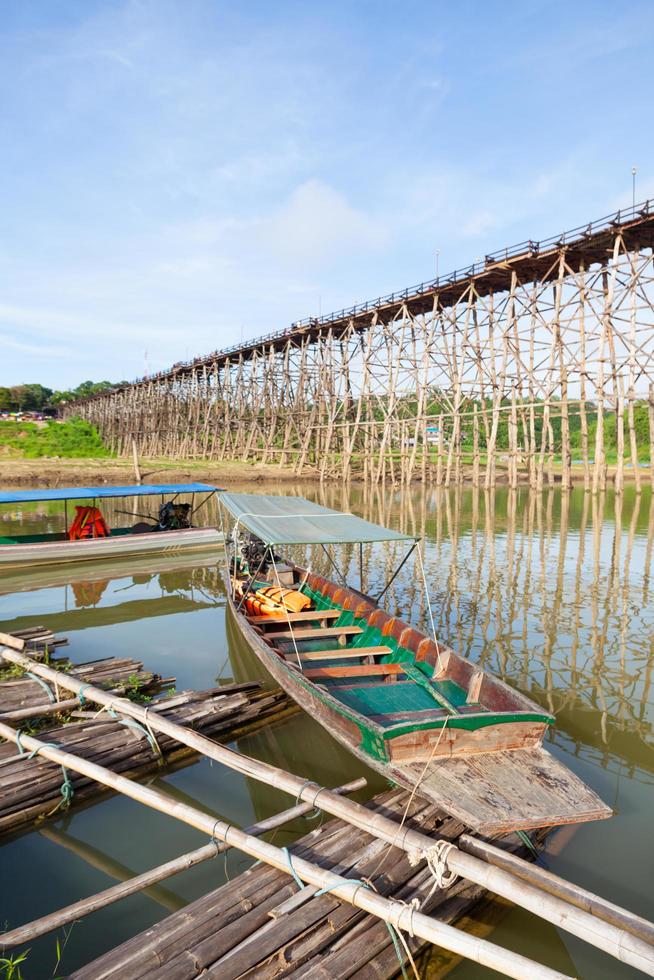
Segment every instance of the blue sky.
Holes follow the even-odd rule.
[[[654,4],[647,2],[442,2],[221,2],[217,0],[57,0],[4,0],[0,16],[0,385],[39,381],[54,388],[74,385],[86,378],[131,378],[155,370],[172,362],[432,277],[438,249],[441,274],[514,241],[549,236],[631,203],[631,165],[638,165],[638,199],[654,196],[651,72],[654,49]]]

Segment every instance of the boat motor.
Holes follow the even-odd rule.
[[[186,529],[191,527],[190,515],[191,505],[187,503],[176,504],[171,501],[168,501],[159,507],[159,522],[157,526],[157,530],[165,531],[172,530]]]

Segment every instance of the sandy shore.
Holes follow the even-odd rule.
[[[112,459],[39,459],[17,459],[0,461],[0,486],[5,488],[16,487],[37,487],[121,485],[136,483],[132,460]],[[250,465],[246,463],[197,461],[148,460],[143,458],[140,462],[142,481],[155,484],[168,483],[203,482],[218,486],[231,482],[307,482],[315,480],[316,474],[306,473],[301,477],[289,470],[270,465]]]

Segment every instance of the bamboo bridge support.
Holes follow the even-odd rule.
[[[325,480],[363,477],[367,482],[405,485],[414,479],[447,487],[469,481],[485,487],[526,482],[538,490],[559,480],[566,491],[576,479],[595,494],[606,488],[610,461],[618,493],[629,475],[640,493],[639,459],[649,448],[651,481],[654,486],[654,329],[651,322],[654,309],[654,206],[648,202],[554,238],[507,248],[448,276],[324,317],[302,321],[278,333],[175,365],[168,370],[64,407],[65,415],[82,415],[97,426],[108,445],[122,456],[241,460],[278,465]]]

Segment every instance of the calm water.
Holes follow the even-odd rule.
[[[550,838],[545,856],[549,868],[649,918],[654,918],[653,862],[654,747],[651,686],[654,646],[651,565],[654,542],[654,504],[649,491],[639,500],[629,489],[621,501],[610,493],[594,501],[577,489],[567,498],[555,490],[538,498],[525,491],[385,491],[303,488],[302,492],[325,504],[425,536],[425,563],[437,632],[460,652],[510,681],[558,716],[550,748],[616,809],[614,819],[559,832]],[[41,573],[0,579],[0,631],[38,622],[69,638],[72,660],[129,654],[160,674],[176,676],[178,688],[200,688],[261,675],[261,668],[226,624],[219,555],[200,559]],[[203,844],[201,834],[131,802],[115,797],[0,845],[0,922],[16,926]],[[57,974],[66,973],[245,869],[248,860],[234,852],[89,917],[71,930]],[[493,904],[476,911],[470,927],[567,973],[584,978],[625,978],[639,974],[525,913]],[[363,773],[369,778],[369,795],[384,788],[380,777],[368,771],[303,714],[238,742],[237,749],[332,785]],[[288,797],[202,760],[155,783],[221,817],[244,826],[291,804]],[[384,605],[420,625],[427,625],[426,607],[415,571],[406,565]],[[41,505],[0,514],[1,530],[59,528],[59,508]],[[57,963],[54,934],[33,943],[23,971],[26,977],[50,977]],[[374,593],[394,556],[376,546],[364,552],[364,586]],[[491,977],[492,972],[434,955],[423,972],[434,977],[445,968],[456,978]],[[314,824],[299,820],[274,834],[280,846],[308,830]],[[355,555],[340,555],[355,582]],[[110,521],[127,520],[104,508]]]

